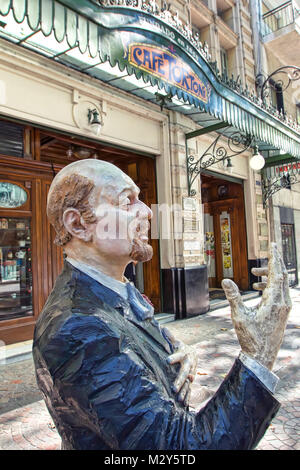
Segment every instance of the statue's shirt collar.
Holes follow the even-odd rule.
[[[129,304],[134,315],[134,317],[140,321],[153,318],[154,310],[152,306],[147,302],[136,288],[133,283],[125,278],[125,282],[121,282],[105,274],[99,270],[85,263],[80,262],[67,256],[66,261],[74,267],[98,282],[107,288],[116,293],[128,304]]]
[[[66,261],[73,265],[77,269],[83,272],[88,275],[92,278],[108,288],[114,291],[124,299],[127,300],[128,298],[128,293],[126,285],[129,281],[125,278],[125,282],[119,281],[105,274],[99,270],[85,263],[81,262],[67,256]]]

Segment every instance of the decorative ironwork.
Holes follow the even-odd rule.
[[[207,42],[202,43],[198,33],[194,33],[190,23],[184,23],[179,17],[179,13],[177,10],[174,16],[170,11],[171,2],[162,1],[162,8],[157,4],[155,0],[92,0],[94,3],[99,4],[103,7],[129,7],[136,8],[157,17],[175,29],[185,37],[198,51],[207,61],[211,60],[211,56],[209,52],[209,48]]]
[[[262,187],[263,205],[265,209],[268,205],[267,201],[274,195],[274,194],[282,189],[290,189],[291,185],[295,184],[300,182],[300,162],[292,163],[285,164],[281,167],[274,167],[268,168],[262,172]]]
[[[166,94],[168,95],[163,95],[163,94],[156,92],[158,93],[155,93],[156,100],[160,106],[161,112],[166,105],[166,104],[172,102],[172,94],[170,93]]]
[[[244,152],[253,145],[253,137],[249,135],[244,135],[237,131],[226,136],[219,134],[214,141],[199,158],[195,162],[195,156],[191,155],[187,156],[188,195],[191,196],[196,196],[196,190],[191,188],[199,174],[214,164],[221,161],[225,162],[227,160],[231,163],[231,158]],[[227,144],[219,144],[221,138],[227,138]]]
[[[264,37],[271,33],[273,33],[291,24],[295,23],[296,18],[300,15],[300,11],[296,5],[293,1],[288,1],[283,4],[263,14],[261,28],[262,26],[262,36]]]
[[[282,66],[270,74],[267,78],[262,74],[258,74],[256,78],[256,84],[258,89],[260,89],[260,97],[263,102],[269,97],[272,89],[280,89],[281,92],[285,91],[289,87],[291,83],[297,80],[300,80],[300,67],[296,66]],[[280,74],[282,76],[276,80],[275,77]]]

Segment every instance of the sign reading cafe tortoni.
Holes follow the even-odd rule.
[[[172,95],[176,93],[178,97],[195,104],[202,108],[221,110],[221,104],[218,96],[211,84],[207,75],[209,69],[204,59],[206,52],[202,47],[197,48],[176,31],[169,28],[161,21],[153,18],[142,12],[131,12],[124,15],[118,9],[118,22],[117,31],[113,31],[116,24],[112,15],[110,22],[106,19],[106,26],[110,25],[112,37],[106,32],[104,36],[106,40],[102,42],[103,57],[108,57],[113,66],[117,61],[122,71],[125,65],[130,75],[134,69],[138,79],[142,75],[145,82],[150,80],[153,85],[157,83],[160,89],[163,85],[167,92],[172,91]]]
[[[191,68],[172,52],[175,49],[170,45],[169,50],[164,48],[145,44],[130,44],[128,52],[128,60],[131,65],[146,71],[166,81],[172,85],[180,88],[194,96],[205,103],[208,103],[211,89],[209,85],[205,85],[192,70]]]

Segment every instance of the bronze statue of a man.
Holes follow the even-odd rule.
[[[148,242],[149,219],[152,215],[151,210],[139,200],[139,190],[133,181],[114,165],[94,159],[74,162],[60,171],[53,181],[48,196],[48,216],[56,231],[56,243],[63,246],[67,256],[64,267],[37,321],[34,338],[33,353],[38,383],[61,438],[63,449],[131,450],[136,449],[153,450],[251,449],[256,446],[280,406],[272,393],[277,380],[271,369],[281,344],[288,315],[291,307],[286,269],[274,245],[271,249],[268,279],[260,304],[256,308],[248,309],[243,304],[237,288],[231,280],[223,280],[223,287],[231,306],[233,321],[242,350],[229,373],[215,394],[199,412],[190,411],[188,407],[190,384],[195,373],[195,361],[184,346],[174,338],[154,320],[153,308],[124,276],[125,267],[132,261],[149,261],[153,252]]]

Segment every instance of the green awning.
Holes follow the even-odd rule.
[[[168,13],[148,12],[149,8],[143,0],[138,1],[140,8],[116,6],[98,6],[100,2],[88,0],[0,0],[0,36],[15,43],[28,48],[142,98],[155,102],[157,92],[169,94],[173,97],[166,107],[180,112],[188,116],[202,127],[207,127],[222,121],[228,122],[233,129],[254,137],[260,149],[269,150],[280,149],[296,158],[300,158],[300,128],[295,124],[264,108],[256,97],[240,87],[233,81],[224,85],[214,73],[206,49],[192,36],[190,31],[175,18],[168,17]]]

